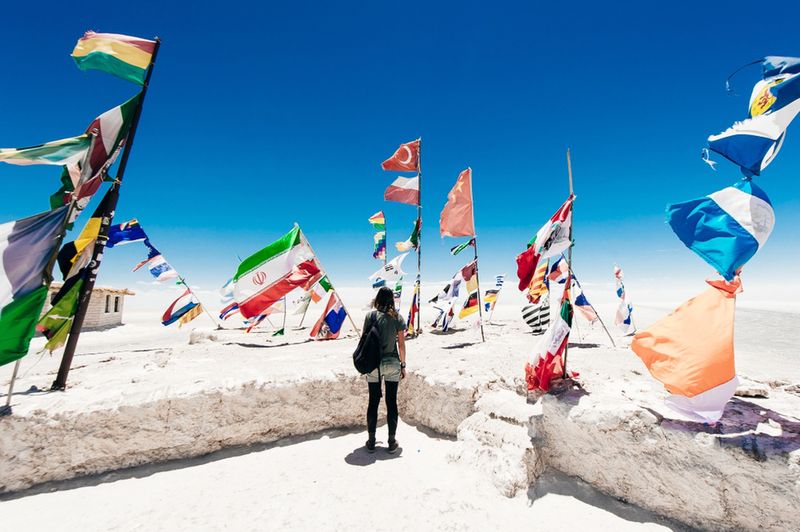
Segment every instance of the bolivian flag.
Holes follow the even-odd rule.
[[[119,34],[99,33],[88,31],[79,40],[71,54],[79,69],[84,70],[92,69],[104,71],[118,77],[138,84],[143,85],[146,72],[151,62],[156,43],[157,42]]]

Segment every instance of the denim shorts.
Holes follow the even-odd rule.
[[[401,367],[399,358],[393,357],[382,358],[380,369],[380,373],[384,380],[388,382],[399,382],[401,377]],[[375,383],[379,382],[378,375],[378,369],[377,369],[366,375],[367,381],[369,383]]]

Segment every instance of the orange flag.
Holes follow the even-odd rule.
[[[466,168],[459,176],[455,185],[448,194],[448,200],[440,216],[440,230],[441,236],[459,237],[466,236],[475,237],[472,191],[472,173],[471,168]]]
[[[668,406],[695,420],[715,422],[722,416],[725,405],[733,395],[738,384],[735,371],[733,338],[735,297],[741,290],[741,282],[736,278],[734,282],[708,281],[711,287],[634,337],[631,348],[642,360],[652,375],[664,385],[671,395],[667,400]]]

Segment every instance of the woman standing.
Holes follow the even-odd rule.
[[[366,332],[374,318],[381,340],[382,357],[380,368],[366,375],[369,391],[369,400],[367,414],[368,441],[365,446],[370,453],[375,451],[375,437],[381,392],[380,376],[385,381],[385,401],[387,410],[388,436],[388,452],[394,454],[399,446],[395,437],[398,419],[397,396],[399,381],[405,377],[406,356],[404,339],[406,324],[395,308],[393,292],[389,287],[380,287],[373,303],[375,309],[366,315],[363,330]]]

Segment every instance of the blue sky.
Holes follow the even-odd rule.
[[[133,96],[137,87],[98,72],[80,72],[68,55],[85,29],[161,38],[163,43],[125,179],[116,221],[137,217],[161,251],[192,283],[210,288],[224,283],[238,261],[300,223],[336,284],[363,284],[379,264],[371,257],[372,231],[366,219],[380,208],[387,212],[390,244],[408,237],[416,211],[411,207],[382,201],[383,190],[398,175],[380,170],[380,163],[402,142],[423,136],[424,274],[428,280],[447,278],[465,261],[446,252],[460,240],[438,238],[438,216],[459,171],[472,166],[482,273],[515,272],[514,256],[567,196],[565,149],[572,148],[577,203],[575,207],[575,268],[585,282],[609,281],[615,261],[625,268],[629,285],[657,279],[703,279],[711,270],[680,243],[664,223],[664,205],[710,193],[739,179],[738,169],[723,161],[715,174],[699,158],[706,137],[745,117],[747,97],[759,71],[755,67],[735,79],[738,96],[725,94],[724,79],[739,66],[765,55],[800,55],[796,34],[797,3],[770,3],[768,19],[750,1],[676,7],[642,2],[610,5],[513,2],[494,4],[471,2],[392,3],[367,1],[313,4],[295,2],[209,3],[142,2],[87,10],[49,1],[33,9],[16,2],[5,8],[0,34],[5,62],[0,147],[19,147],[79,134],[95,116]],[[746,269],[750,279],[780,279],[798,258],[800,190],[800,124],[793,124],[781,153],[758,181],[772,199],[778,220],[772,238]],[[26,216],[47,208],[47,196],[59,186],[57,167],[0,167],[5,189],[0,222]],[[140,246],[126,246],[106,253],[99,282],[131,286],[150,279],[129,269],[145,255]]]

